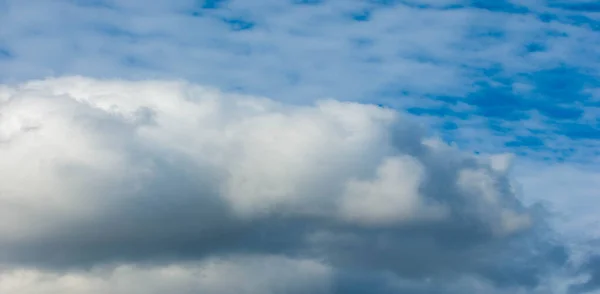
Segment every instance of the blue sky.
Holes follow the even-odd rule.
[[[585,256],[593,255],[600,232],[585,229],[600,224],[600,218],[594,217],[600,183],[600,4],[592,0],[258,0],[251,1],[231,0],[0,0],[0,83],[11,86],[38,79],[77,75],[90,78],[134,80],[182,80],[219,89],[224,92],[266,97],[290,105],[309,105],[324,99],[374,104],[397,110],[465,152],[481,154],[506,152],[515,154],[515,175],[522,182],[523,201],[530,203],[541,201],[557,216],[550,221],[562,235],[585,273],[592,273],[589,281],[570,288],[574,293],[600,288],[600,262]]]
[[[2,2],[0,57],[0,79],[7,82],[58,75],[78,74],[96,77],[118,77],[139,79],[151,77],[184,79],[233,91],[271,97],[299,103],[325,98],[376,103],[395,108],[406,108],[411,113],[435,122],[448,138],[490,151],[489,139],[494,147],[555,160],[584,160],[594,155],[595,143],[600,136],[598,116],[600,54],[596,50],[600,42],[597,4],[589,1],[248,1],[84,1],[6,1]],[[486,132],[488,143],[466,134],[466,128]],[[573,146],[586,146],[585,150],[572,150]]]

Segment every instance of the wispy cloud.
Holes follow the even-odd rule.
[[[476,127],[502,126],[497,135],[505,147],[548,145],[558,137],[575,140],[599,137],[598,124],[581,121],[584,108],[594,105],[588,92],[598,87],[600,56],[595,48],[599,46],[598,19],[592,2],[493,1],[263,1],[252,3],[244,1],[181,1],[174,1],[31,1],[3,1],[1,23],[0,78],[6,81],[65,74],[81,74],[98,77],[148,78],[161,77],[183,78],[225,89],[301,102],[327,97],[386,104],[395,107],[410,107],[414,114],[444,116],[444,121],[462,125],[465,119],[487,118]],[[522,121],[539,114],[544,129],[525,128],[504,121]],[[447,111],[458,102],[471,106],[460,111]],[[503,138],[508,130],[521,133],[518,137]],[[425,100],[437,101],[437,106],[428,106]],[[448,129],[454,137],[460,138],[460,132]]]

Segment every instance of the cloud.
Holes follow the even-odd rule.
[[[2,114],[0,118],[0,169],[4,178],[0,187],[0,261],[13,271],[22,267],[40,276],[94,278],[88,269],[109,263],[113,269],[146,263],[149,271],[193,261],[201,268],[204,260],[232,254],[317,261],[331,269],[331,292],[434,293],[520,293],[559,293],[583,290],[594,289],[597,219],[595,210],[600,130],[598,105],[600,56],[598,7],[593,1],[531,0],[474,1],[468,0],[337,0],[315,1],[164,0],[35,1],[0,0],[0,70]],[[34,78],[79,74],[94,78],[66,78],[29,82]],[[515,153],[515,167],[503,155],[485,159],[484,153]],[[183,79],[224,91],[177,82],[157,81]],[[432,130],[453,147],[429,138]],[[563,279],[576,272],[582,280]],[[420,130],[410,119],[429,126]]]
[[[596,229],[598,225],[596,206],[598,194],[600,173],[594,164],[568,162],[559,164],[550,164],[523,159],[514,167],[514,176],[519,179],[519,189],[524,196],[522,200],[526,203],[540,203],[544,205],[547,214],[552,216],[547,218],[554,230],[559,234],[560,238],[569,249],[571,262],[567,268],[578,278],[572,280],[569,287],[558,293],[595,293],[599,290],[598,283],[598,241],[600,237],[600,231]]]
[[[583,265],[580,270],[583,273],[588,275],[587,279],[586,279],[581,283],[573,285],[569,288],[569,293],[591,293],[592,291],[600,289],[600,256],[591,256]]]
[[[299,260],[269,256],[254,256],[222,259],[191,263],[174,264],[163,266],[149,266],[130,264],[122,264],[115,266],[102,266],[86,272],[57,273],[30,269],[10,271],[0,274],[0,292],[5,293],[40,294],[93,294],[97,293],[136,294],[165,293],[190,294],[199,292],[221,294],[246,293],[307,293],[329,293],[331,287],[329,278],[331,274],[330,268],[317,262],[308,260]]]
[[[514,152],[540,158],[583,160],[588,156],[587,151],[599,148],[595,142],[600,134],[596,113],[586,111],[595,104],[589,94],[598,88],[600,58],[596,49],[599,45],[597,8],[589,1],[549,1],[509,0],[487,1],[440,0],[380,1],[363,0],[293,1],[263,1],[257,3],[235,0],[221,1],[159,0],[149,4],[145,1],[24,1],[6,0],[0,3],[0,81],[11,82],[61,75],[82,75],[103,78],[151,79],[160,78],[180,78],[234,92],[271,97],[296,103],[309,103],[328,97],[349,101],[357,101],[407,109],[427,120],[458,127],[444,130],[448,137],[486,152]],[[488,145],[464,134],[465,127],[488,131],[495,142]],[[581,144],[582,140],[591,146],[570,151],[568,146]],[[534,122],[536,128],[524,127],[523,120]],[[565,142],[565,146],[556,146],[556,141]]]
[[[521,159],[515,167],[514,172],[515,177],[519,179],[519,185],[523,195],[523,200],[527,203],[543,202],[549,212],[557,216],[552,219],[553,228],[566,235],[565,239],[570,240],[576,243],[586,240],[592,240],[600,237],[600,231],[594,229],[598,224],[598,220],[595,214],[595,203],[598,193],[598,185],[600,178],[600,171],[592,164],[577,164],[573,163],[549,164],[531,160]]]
[[[147,264],[151,269],[140,269],[142,275],[173,263],[197,262],[230,256],[273,256],[277,260],[317,260],[337,276],[358,272],[376,277],[390,274],[393,280],[404,279],[416,284],[430,280],[437,285],[457,279],[474,279],[495,289],[532,291],[544,286],[543,279],[568,262],[568,250],[559,242],[555,242],[543,219],[532,206],[523,205],[516,186],[509,174],[510,156],[473,156],[430,136],[400,112],[372,105],[325,100],[309,105],[287,104],[259,97],[230,94],[184,82],[151,80],[139,82],[68,77],[3,86],[0,90],[0,212],[0,263],[9,269],[8,281],[16,280],[14,272],[24,267],[27,280],[51,275],[59,290],[64,280],[95,280],[93,272],[79,272],[102,266],[136,264]],[[344,287],[350,280],[330,278],[334,288]],[[111,289],[112,279],[103,279],[98,287]],[[284,265],[296,268],[295,261]]]

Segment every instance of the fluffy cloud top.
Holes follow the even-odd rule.
[[[324,277],[329,272],[341,277],[357,271],[363,276],[385,274],[412,282],[441,283],[455,279],[476,279],[495,288],[533,291],[547,286],[541,279],[548,279],[551,269],[564,265],[568,256],[560,244],[553,244],[543,222],[535,211],[522,205],[509,175],[508,156],[474,157],[431,137],[396,111],[375,106],[326,100],[307,106],[284,104],[263,98],[234,95],[182,82],[147,81],[135,82],[68,77],[1,87],[0,94],[0,263],[10,270],[0,281],[0,287],[11,293],[14,279],[43,280],[45,273],[28,270],[33,267],[46,272],[77,271],[113,264],[116,272],[129,271],[126,264],[145,264],[151,267],[128,277],[164,275],[151,269],[174,263],[199,262],[225,256],[247,256],[231,261],[246,270],[249,256],[270,256],[294,271],[302,271],[304,262],[314,262],[318,275],[309,268],[309,278],[338,281],[324,291],[347,286],[350,280]],[[62,291],[82,279],[95,285],[90,273],[64,275],[52,291]],[[113,289],[103,283],[112,283],[110,278],[97,284],[98,289]],[[210,283],[205,287],[201,279],[194,289],[213,289]],[[38,294],[38,284],[22,290]],[[249,281],[266,274],[249,272]],[[184,284],[193,278],[182,276]]]

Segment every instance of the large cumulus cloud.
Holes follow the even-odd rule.
[[[406,282],[403,287],[412,283],[441,285],[447,281],[476,279],[469,287],[483,283],[494,289],[533,291],[548,284],[540,282],[567,262],[568,254],[560,244],[554,244],[538,213],[520,203],[517,186],[509,179],[510,157],[503,155],[474,157],[436,139],[397,112],[375,106],[324,100],[312,105],[287,105],[263,98],[228,94],[183,82],[95,80],[79,77],[69,77],[1,87],[0,94],[0,263],[9,270],[1,282],[14,280],[14,269],[38,269],[24,274],[29,281],[48,275],[72,275],[89,282],[96,267],[110,264],[117,273],[131,263],[150,267],[135,274],[154,275],[153,270],[189,262],[200,263],[220,257],[252,273],[251,265],[273,262],[299,272],[297,264],[312,263],[319,274],[308,274],[310,279],[327,280],[334,284],[307,291],[350,291],[361,287],[352,276],[360,276],[366,285],[387,275]],[[104,279],[99,287],[110,287],[111,279]],[[290,285],[303,285],[293,281],[296,274],[289,274]]]

